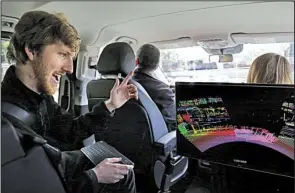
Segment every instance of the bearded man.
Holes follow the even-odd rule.
[[[7,56],[11,63],[15,64],[8,69],[2,83],[1,101],[10,103],[19,107],[32,114],[36,118],[35,122],[28,126],[38,135],[46,139],[49,144],[62,150],[67,152],[63,152],[61,163],[68,188],[72,192],[100,192],[104,189],[110,189],[111,192],[136,192],[135,187],[134,173],[131,166],[118,163],[121,158],[105,158],[105,160],[95,166],[88,162],[83,154],[79,149],[83,147],[83,140],[93,134],[99,135],[100,129],[104,129],[112,116],[115,109],[119,108],[130,99],[138,97],[137,88],[133,85],[128,85],[129,80],[133,74],[132,71],[120,84],[118,78],[110,94],[110,99],[96,105],[91,112],[73,119],[72,115],[61,108],[54,100],[52,96],[56,91],[59,83],[60,76],[67,73],[71,74],[73,71],[73,61],[78,54],[81,40],[77,31],[67,20],[63,14],[52,14],[42,11],[30,11],[23,15],[15,27],[15,31],[11,38],[8,50]],[[8,115],[5,115],[2,111],[2,116],[5,116],[15,127],[17,121]],[[105,184],[111,184],[105,188]],[[114,183],[122,186],[117,187]]]

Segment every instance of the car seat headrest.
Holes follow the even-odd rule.
[[[108,45],[104,48],[99,58],[99,60],[97,64],[97,68],[96,68],[100,74],[105,75],[122,73],[125,77],[130,71],[134,70],[136,66],[135,59],[135,55],[133,50],[130,45],[124,42],[117,42]]]

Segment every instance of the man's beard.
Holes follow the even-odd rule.
[[[47,95],[53,95],[56,91],[56,86],[51,83],[51,76],[52,76],[48,70],[48,65],[42,62],[42,56],[38,56],[32,63],[32,65],[36,80],[37,80],[37,87],[38,91]]]

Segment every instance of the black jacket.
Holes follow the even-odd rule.
[[[5,101],[16,105],[36,116],[36,123],[30,127],[38,134],[42,136],[47,140],[49,144],[62,150],[68,152],[62,152],[61,166],[64,169],[66,182],[72,192],[97,192],[100,185],[97,181],[96,175],[90,169],[94,167],[83,154],[79,149],[83,146],[83,140],[93,134],[99,135],[99,131],[106,128],[109,121],[112,115],[108,110],[103,102],[96,105],[91,112],[74,119],[73,119],[72,115],[63,110],[57,103],[55,103],[52,96],[47,96],[43,94],[39,95],[25,86],[15,75],[15,66],[11,66],[7,71],[2,83],[1,101]]]
[[[133,79],[140,83],[144,88],[158,107],[162,114],[167,125],[170,130],[175,130],[176,128],[176,109],[175,96],[173,92],[169,86],[160,81],[137,69],[134,74]]]
[[[44,137],[52,145],[64,151],[75,150],[79,149],[83,147],[83,140],[93,134],[99,135],[100,129],[106,129],[108,123],[113,114],[108,111],[104,102],[98,104],[94,107],[92,112],[82,115],[77,118],[73,119],[73,116],[69,113],[61,108],[54,100],[52,96],[48,96],[43,94],[39,95],[25,86],[15,75],[15,66],[11,66],[7,71],[2,82],[1,101],[5,101],[14,104],[35,115],[36,115],[36,123],[31,128],[38,134]],[[44,109],[44,103],[46,103],[46,109]]]

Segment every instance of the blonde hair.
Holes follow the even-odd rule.
[[[287,59],[285,57],[275,53],[266,53],[256,58],[253,62],[250,68],[248,75],[247,82],[250,83],[274,84],[291,84],[292,80],[290,76],[291,72],[291,66]]]

